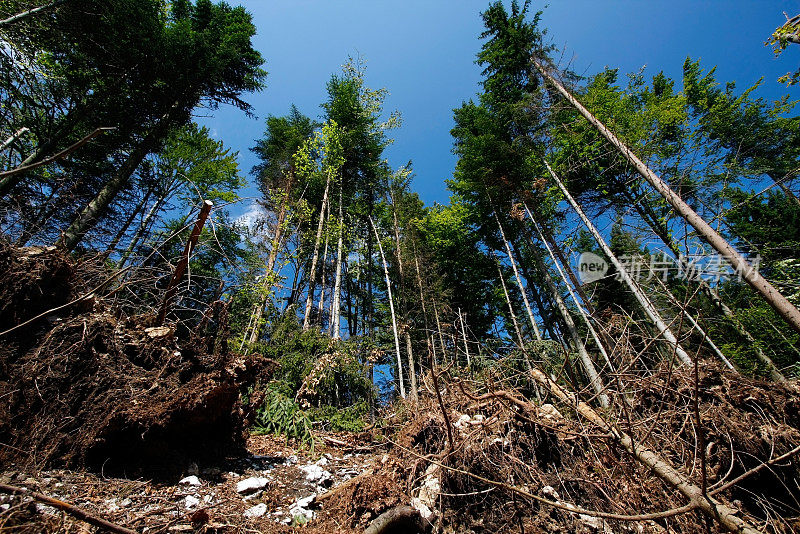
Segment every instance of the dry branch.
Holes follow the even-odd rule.
[[[36,500],[65,512],[91,525],[119,534],[136,534],[135,531],[110,522],[94,515],[83,509],[63,501],[23,488],[4,484],[0,484],[0,491],[10,494],[26,495]]]
[[[551,393],[582,416],[608,433],[628,452],[641,463],[652,470],[663,481],[690,499],[691,503],[730,532],[750,534],[758,534],[760,531],[738,516],[741,512],[718,501],[707,495],[685,475],[681,473],[656,454],[640,444],[636,444],[629,435],[605,421],[594,409],[557,384],[540,371],[535,369],[531,373],[537,382],[548,389]]]

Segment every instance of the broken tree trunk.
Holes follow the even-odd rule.
[[[800,311],[768,281],[737,251],[656,174],[644,163],[599,120],[595,117],[561,84],[537,61],[533,59],[534,64],[544,78],[548,81],[626,158],[643,178],[661,194],[678,214],[686,220],[721,256],[725,258],[751,287],[761,294],[770,306],[791,326],[800,334]]]
[[[179,262],[174,271],[173,276],[169,284],[156,321],[156,326],[161,326],[165,319],[169,306],[177,291],[177,287],[181,280],[188,266],[190,256],[199,239],[200,235],[213,205],[211,201],[205,200],[203,205],[187,242],[183,253]]]
[[[651,301],[636,282],[632,279],[630,275],[614,254],[600,233],[583,211],[547,162],[544,162],[551,176],[565,197],[616,269],[623,282],[627,285],[650,319],[656,326],[660,335],[669,343],[678,357],[684,365],[692,365],[692,360],[682,347]]]

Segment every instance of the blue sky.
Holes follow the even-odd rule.
[[[408,0],[401,2],[354,0],[344,1],[306,0],[287,2],[252,0],[240,1],[253,15],[258,31],[254,44],[266,59],[267,89],[247,97],[259,119],[248,118],[235,109],[223,108],[201,119],[229,147],[240,152],[241,169],[248,173],[255,161],[249,149],[262,134],[267,115],[285,115],[293,102],[305,114],[318,119],[325,96],[325,83],[351,55],[361,54],[367,61],[367,83],[371,88],[385,87],[391,92],[386,102],[386,112],[397,108],[403,115],[404,125],[393,133],[396,142],[386,153],[394,168],[412,159],[416,176],[413,187],[427,204],[447,202],[448,196],[444,182],[452,173],[455,162],[451,149],[452,110],[479,91],[480,69],[474,62],[482,27],[479,14],[489,1]],[[784,21],[783,11],[791,16],[800,12],[800,1],[574,0],[533,3],[533,10],[544,8],[543,25],[576,72],[590,74],[610,65],[624,72],[636,71],[646,64],[651,75],[661,70],[678,80],[685,57],[701,58],[705,67],[717,66],[719,80],[736,80],[741,89],[764,77],[764,83],[758,94],[771,99],[787,94],[800,99],[800,88],[785,88],[775,79],[800,65],[800,47],[793,45],[778,59],[764,43],[774,29]],[[244,194],[258,194],[251,187]]]

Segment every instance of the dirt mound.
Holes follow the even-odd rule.
[[[212,308],[214,328],[209,328],[209,320],[201,323],[202,334],[179,340],[171,327],[153,327],[151,316],[119,317],[102,298],[86,298],[2,336],[0,343],[0,462],[45,466],[81,467],[131,475],[167,473],[181,470],[187,461],[215,458],[233,451],[242,444],[246,418],[239,400],[239,392],[257,379],[269,377],[271,365],[257,356],[244,359],[226,351],[225,310],[220,303]],[[56,249],[16,249],[3,245],[0,281],[2,331],[76,299],[109,275],[97,265],[78,265]]]

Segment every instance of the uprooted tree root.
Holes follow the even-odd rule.
[[[78,467],[132,474],[178,472],[188,461],[207,459],[236,450],[243,442],[245,418],[239,399],[240,389],[269,373],[269,364],[254,357],[242,359],[224,350],[208,351],[216,345],[208,337],[177,340],[173,328],[152,326],[152,316],[120,317],[100,297],[79,298],[95,284],[87,282],[89,266],[79,266],[56,249],[16,249],[4,245],[0,255],[0,317],[3,331],[71,301],[75,303],[2,336],[0,344],[0,462],[25,465]],[[224,319],[217,312],[218,330],[225,330]]]

